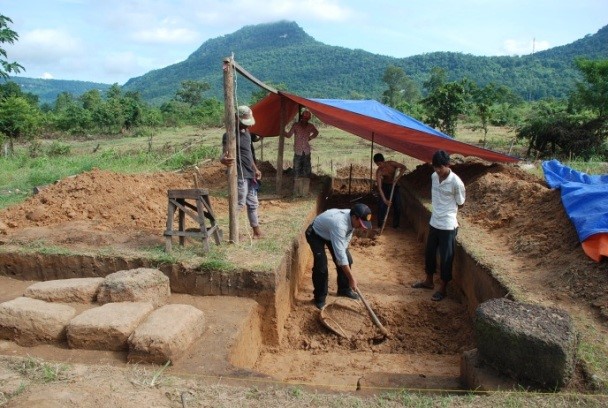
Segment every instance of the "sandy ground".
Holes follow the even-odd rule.
[[[387,228],[381,236],[355,238],[352,245],[355,271],[362,291],[394,338],[378,342],[378,333],[369,320],[362,320],[361,332],[353,339],[340,339],[321,325],[311,300],[311,282],[305,279],[297,295],[295,307],[287,322],[288,333],[280,346],[265,349],[256,365],[257,370],[283,381],[324,385],[333,383],[351,386],[366,372],[396,372],[430,376],[457,376],[459,354],[474,344],[465,308],[450,298],[440,302],[431,302],[431,291],[410,289],[409,285],[423,275],[422,244],[406,224],[397,230]],[[546,188],[543,182],[512,166],[494,165],[473,160],[454,164],[453,169],[463,180],[467,188],[467,202],[461,213],[463,227],[468,229],[466,236],[475,243],[490,261],[500,266],[506,280],[530,301],[567,310],[582,325],[592,325],[595,335],[605,339],[608,332],[608,269],[606,262],[595,263],[585,256],[577,241],[576,234],[561,205],[558,192]],[[58,182],[23,204],[0,212],[0,242],[31,242],[42,239],[59,244],[83,248],[112,244],[134,247],[162,243],[159,233],[166,227],[166,189],[192,188],[192,174],[172,173],[141,175],[118,175],[97,170]],[[99,402],[117,395],[122,397],[118,406],[179,406],[181,395],[170,391],[133,393],[140,388],[132,381],[120,381],[113,368],[78,366],[72,378],[42,385],[29,384],[12,399],[13,406],[60,406],[38,404],[35,399],[42,395],[49,401],[60,401],[65,406],[104,405]],[[429,198],[431,167],[420,166],[404,178],[421,197]],[[211,190],[224,185],[223,167],[211,162],[198,175]],[[227,210],[226,200],[211,198],[216,214]],[[79,378],[78,369],[96,377],[93,383]],[[3,379],[18,376],[7,362]],[[335,293],[335,273],[332,269],[330,276],[330,293]],[[275,207],[262,204],[261,213],[271,214]],[[277,210],[285,211],[285,206],[276,206]],[[365,177],[370,169],[361,169]]]

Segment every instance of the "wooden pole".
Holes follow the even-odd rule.
[[[235,159],[233,165],[228,167],[227,178],[228,178],[229,190],[228,198],[229,202],[229,242],[238,243],[238,197],[237,184],[236,135],[236,125],[234,103],[234,74],[233,57],[223,59],[223,66],[224,88],[224,104],[225,108],[224,117],[225,127],[227,138],[227,146],[228,156]]]
[[[350,199],[351,194],[351,190],[352,176],[353,166],[354,165],[350,164],[349,178],[348,189],[348,195]]]
[[[372,193],[373,189],[373,179],[374,181],[373,174],[373,161],[374,141],[374,137],[375,135],[373,131],[372,133],[372,139],[370,157],[370,194]]]
[[[282,183],[283,165],[284,151],[285,139],[286,111],[286,107],[285,98],[281,96],[280,99],[280,126],[279,141],[277,157],[277,161],[276,188],[276,192],[277,196],[281,196],[282,192]]]

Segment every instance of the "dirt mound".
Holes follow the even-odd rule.
[[[88,221],[92,222],[96,230],[104,231],[131,230],[159,231],[164,230],[167,216],[167,190],[194,188],[194,176],[193,172],[137,174],[120,174],[99,170],[92,170],[60,181],[43,189],[39,194],[33,196],[21,204],[2,211],[0,217],[10,231],[31,227],[44,227],[62,224],[67,222]],[[202,188],[208,187],[215,188],[220,182],[226,184],[224,166],[212,165],[202,170],[200,174],[203,181]],[[212,198],[213,209],[227,205]]]
[[[357,178],[369,178],[370,174],[370,169],[361,165],[355,165],[357,164],[346,167],[342,167],[336,170],[336,177],[341,178],[350,178],[348,177]]]
[[[555,299],[582,299],[597,308],[604,319],[608,321],[608,275],[606,271],[606,262],[596,263],[589,259],[582,250],[574,227],[564,210],[559,191],[548,188],[542,180],[514,165],[494,164],[477,159],[456,160],[451,168],[465,182],[467,199],[459,215],[487,232],[490,239],[496,239],[495,246],[507,245],[509,250],[527,260],[521,273],[541,274],[545,280],[542,286],[553,288]],[[408,184],[421,198],[430,199],[430,177],[433,171],[432,166],[427,164],[419,166],[405,177]],[[520,276],[521,283],[525,286],[525,278]]]

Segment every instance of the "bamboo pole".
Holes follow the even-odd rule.
[[[237,174],[236,129],[236,125],[234,105],[234,61],[232,57],[224,58],[223,65],[225,111],[224,116],[225,127],[227,138],[227,145],[228,157],[234,158],[234,164],[228,167],[227,175],[229,187],[228,202],[229,200],[229,241],[233,243],[238,243],[238,202],[237,179]]]
[[[286,110],[287,107],[285,102],[285,98],[281,96],[280,101],[280,126],[279,141],[277,157],[276,192],[277,196],[281,196],[282,192],[282,184],[283,166],[284,150],[285,140]]]

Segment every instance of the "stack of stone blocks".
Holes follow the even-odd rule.
[[[182,304],[169,304],[170,290],[169,278],[159,270],[150,268],[139,268],[115,272],[105,277],[65,279],[34,283],[26,289],[23,296],[0,304],[0,338],[12,341],[22,346],[32,346],[44,343],[67,343],[70,348],[99,350],[128,351],[127,358],[129,362],[161,364],[178,360],[205,331],[205,317],[202,311],[190,305]],[[92,305],[80,313],[73,307],[75,303]]]

